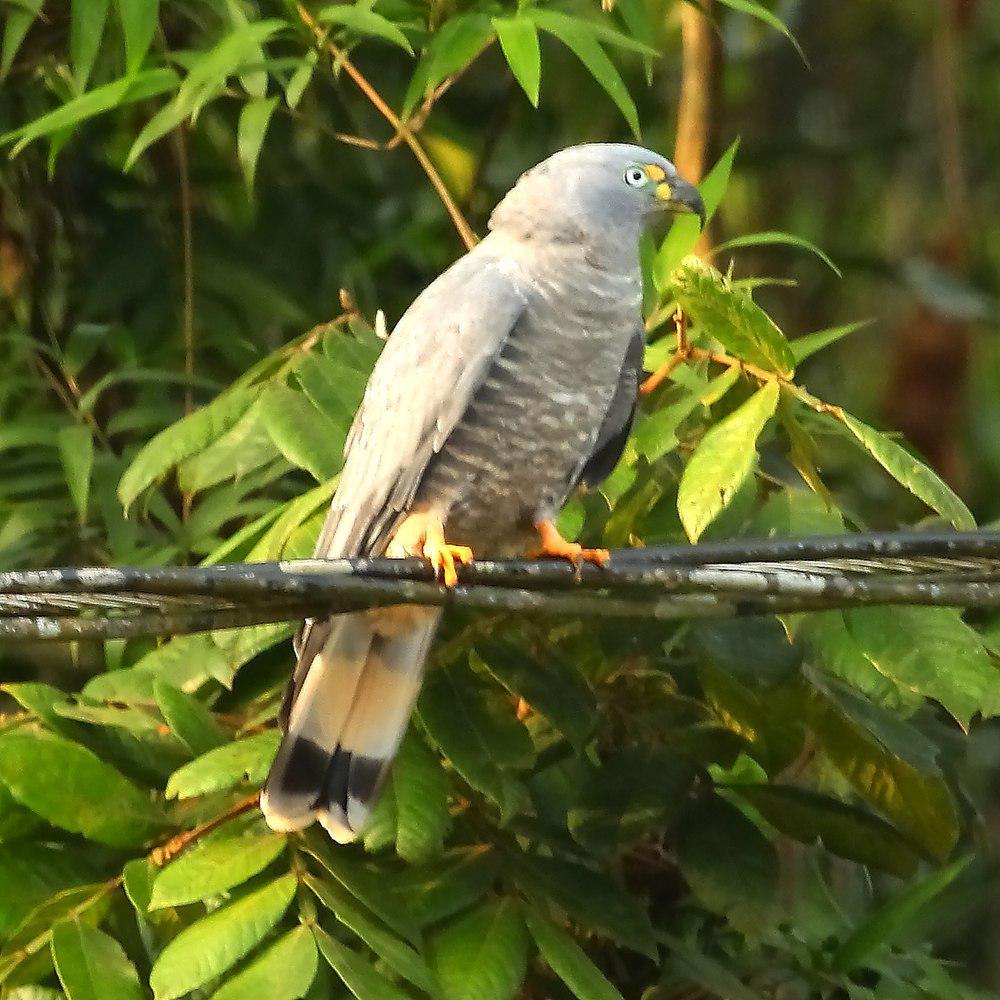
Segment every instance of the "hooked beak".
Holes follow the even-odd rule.
[[[656,188],[656,197],[664,209],[679,214],[694,214],[698,216],[701,228],[704,229],[706,222],[706,211],[701,195],[696,187],[678,176],[673,182],[661,181]]]

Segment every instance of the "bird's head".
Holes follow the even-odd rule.
[[[626,144],[586,144],[563,149],[526,172],[495,210],[490,221],[490,229],[513,228],[523,233],[560,236],[605,234],[614,239],[638,232],[653,219],[666,213],[698,215],[704,225],[705,208],[697,188],[679,175],[673,164],[660,155],[642,147]]]

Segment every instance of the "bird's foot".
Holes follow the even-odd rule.
[[[430,516],[427,522],[421,550],[423,557],[429,561],[437,578],[441,579],[447,587],[454,587],[457,583],[456,561],[463,566],[473,562],[473,552],[471,548],[447,543],[444,537],[443,527],[439,519]]]
[[[532,558],[548,557],[565,559],[576,565],[587,562],[603,567],[611,557],[608,549],[592,548],[585,548],[578,543],[568,541],[562,537],[552,521],[541,521],[534,524],[539,536],[540,546],[530,554]]]

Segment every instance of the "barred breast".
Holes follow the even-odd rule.
[[[450,542],[472,545],[479,555],[521,551],[533,536],[533,523],[558,511],[592,451],[601,424],[616,388],[627,346],[639,323],[640,293],[638,274],[606,273],[583,258],[566,260],[565,253],[546,269],[533,269],[526,312],[514,327],[482,385],[473,396],[463,416],[427,468],[415,498],[415,507],[426,503],[442,512]]]

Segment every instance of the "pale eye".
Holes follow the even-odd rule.
[[[641,187],[646,183],[647,179],[645,172],[638,168],[633,167],[626,170],[624,177],[626,184],[633,187]]]

